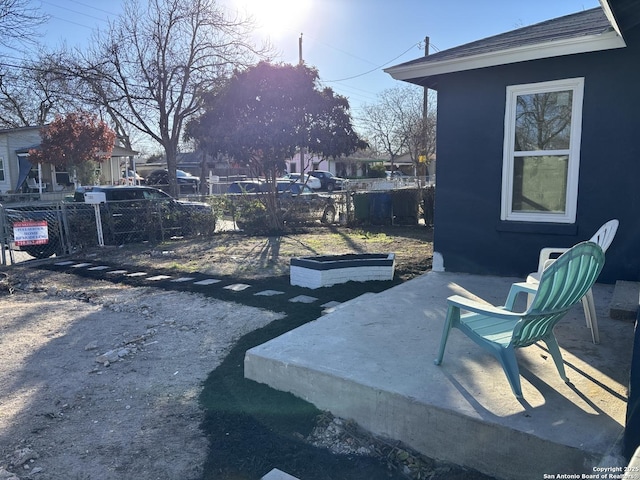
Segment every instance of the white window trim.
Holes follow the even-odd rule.
[[[505,134],[503,152],[503,162],[501,208],[501,220],[508,221],[558,223],[575,223],[577,210],[577,202],[580,156],[584,86],[584,77],[555,81],[508,86],[506,94],[505,123]],[[544,155],[569,154],[567,188],[565,203],[566,211],[562,213],[547,213],[513,212],[511,209],[513,197],[513,181],[515,138],[516,99],[520,95],[554,92],[563,90],[573,90],[573,95],[570,143],[568,151],[545,151]],[[536,155],[540,152],[518,152],[522,155]]]

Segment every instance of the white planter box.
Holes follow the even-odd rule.
[[[360,282],[369,281],[385,281],[393,279],[395,266],[395,253],[387,254],[355,254],[328,256],[319,256],[292,258],[290,265],[290,284],[313,289],[354,281]]]

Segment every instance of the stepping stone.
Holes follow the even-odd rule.
[[[273,468],[271,471],[261,478],[261,480],[298,480],[298,478],[288,474],[278,469]]]
[[[86,267],[92,265],[91,263],[79,263],[71,266],[71,268],[81,268]]]
[[[66,266],[70,265],[74,263],[73,261],[60,261],[62,262],[57,262],[53,264],[56,266]]]
[[[258,292],[253,295],[258,296],[270,296],[281,295],[285,293],[285,292],[274,290],[263,290],[265,291]]]
[[[114,271],[105,272],[110,275],[115,275],[126,274],[127,272],[127,270],[112,270]]]
[[[172,280],[172,282],[180,283],[194,280],[196,278],[194,277],[182,277]]]
[[[323,309],[321,313],[322,315],[326,315],[333,312],[337,310],[342,303],[340,302],[335,301],[331,301],[321,305]]]
[[[238,284],[234,284],[226,286],[224,288],[235,292],[239,292],[244,290],[250,287],[252,285],[239,283]]]
[[[209,285],[217,283],[218,283],[222,280],[215,279],[209,278],[211,279],[205,279],[200,281],[194,282],[194,285]]]
[[[289,298],[289,302],[296,303],[312,303],[318,300],[318,298],[305,295],[300,295],[290,299]]]
[[[97,266],[89,268],[88,270],[91,271],[99,271],[108,269],[111,267],[102,265],[101,266]]]
[[[331,301],[321,305],[324,308],[332,308],[336,307],[342,303],[340,302],[335,301]]]
[[[148,275],[148,273],[146,272],[133,272],[135,273],[127,274],[127,277],[140,277]]]
[[[150,277],[147,279],[150,281],[158,281],[167,279],[171,278],[171,276],[165,275],[156,275],[158,276]]]

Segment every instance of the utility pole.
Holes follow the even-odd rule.
[[[303,33],[301,33],[299,39],[299,65],[301,65],[303,64],[302,45],[303,38]]]
[[[305,152],[304,147],[300,147],[299,151],[300,167],[300,175],[304,174],[304,156]],[[303,33],[301,33],[299,39],[299,66],[302,66],[304,63],[302,51]],[[304,181],[304,177],[301,177],[302,181]]]
[[[428,109],[428,87],[424,86],[423,114],[426,121]],[[424,40],[425,44],[425,50],[424,48],[425,54],[424,52],[425,57],[429,55],[430,44],[430,40],[429,36],[426,36]]]
[[[424,88],[423,99],[423,150],[418,156],[420,162],[420,156],[424,155],[424,169],[425,181],[427,176],[428,155],[427,150],[427,137],[429,129],[428,128],[428,88],[425,84]],[[430,44],[430,40],[429,36],[425,36],[424,43],[425,41],[425,57],[429,55]]]

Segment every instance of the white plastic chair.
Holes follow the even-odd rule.
[[[40,185],[36,179],[32,177],[28,177],[30,178],[27,178],[27,185],[30,190],[39,191],[40,191]],[[41,186],[43,192],[46,189],[47,185],[46,183],[42,183]]]
[[[538,270],[528,275],[526,283],[533,285],[538,285],[542,272],[560,256],[570,248],[545,247],[541,250],[539,255]],[[583,307],[587,326],[591,329],[593,344],[599,344],[599,334],[597,318],[592,290],[590,288],[581,300]],[[618,219],[612,219],[601,226],[599,230],[593,235],[589,241],[593,242],[600,246],[603,252],[607,252],[606,251],[614,239],[619,223]],[[533,298],[533,294],[528,296],[529,304]]]

